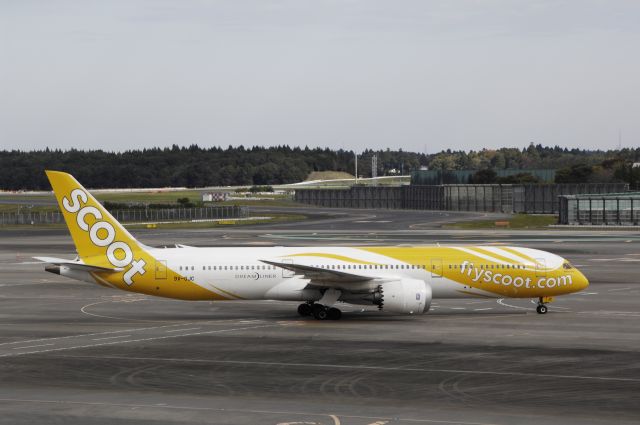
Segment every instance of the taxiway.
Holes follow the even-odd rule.
[[[0,423],[110,424],[114,423],[347,424],[634,424],[640,422],[640,284],[636,281],[640,266],[640,232],[524,231],[459,231],[439,229],[443,222],[474,217],[470,214],[314,209],[310,221],[238,228],[173,230],[151,229],[132,232],[144,243],[155,246],[179,244],[202,246],[336,245],[509,244],[548,250],[568,258],[592,281],[588,291],[556,299],[547,315],[539,316],[530,300],[435,300],[430,313],[417,317],[393,316],[356,308],[344,308],[343,321],[317,321],[296,316],[296,302],[183,302],[123,293],[50,275],[31,256],[73,256],[73,246],[66,230],[4,230],[0,235]]]

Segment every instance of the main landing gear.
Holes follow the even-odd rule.
[[[334,307],[328,307],[324,305],[316,303],[303,303],[298,306],[298,313],[302,316],[312,316],[318,320],[339,320],[341,317],[341,311]]]

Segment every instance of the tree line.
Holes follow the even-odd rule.
[[[50,169],[69,172],[86,186],[92,188],[195,187],[241,185],[269,185],[291,183],[304,180],[313,171],[342,171],[354,174],[354,151],[338,149],[279,146],[273,147],[215,147],[205,148],[194,145],[183,147],[175,145],[171,147],[110,152],[101,150],[4,150],[0,151],[0,190],[46,190],[50,187],[43,170]],[[582,181],[627,181],[633,186],[640,183],[640,168],[632,168],[633,162],[640,162],[640,148],[603,151],[547,147],[533,144],[524,149],[510,148],[457,151],[448,150],[433,154],[420,153],[397,150],[366,150],[358,155],[358,174],[368,178],[371,174],[371,155],[377,155],[378,175],[406,174],[421,167],[452,170],[463,169],[483,170],[509,168],[552,168],[558,170],[556,179],[563,182]],[[490,177],[491,173],[485,173],[483,178]]]

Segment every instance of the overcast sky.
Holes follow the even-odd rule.
[[[572,147],[615,149],[621,132],[622,146],[640,145],[640,1],[493,0],[391,1],[358,0],[224,1],[160,0],[60,1],[0,0],[0,148],[99,148],[113,150],[169,145],[306,145],[348,149],[395,148],[433,153],[442,149],[477,149],[507,146],[524,147],[531,142]]]

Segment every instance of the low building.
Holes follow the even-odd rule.
[[[227,201],[229,198],[229,194],[226,192],[205,192],[203,193],[202,194],[202,201],[205,202],[220,202]]]
[[[627,192],[623,193],[563,195],[559,197],[559,224],[572,225],[638,225],[640,222],[640,192]]]

